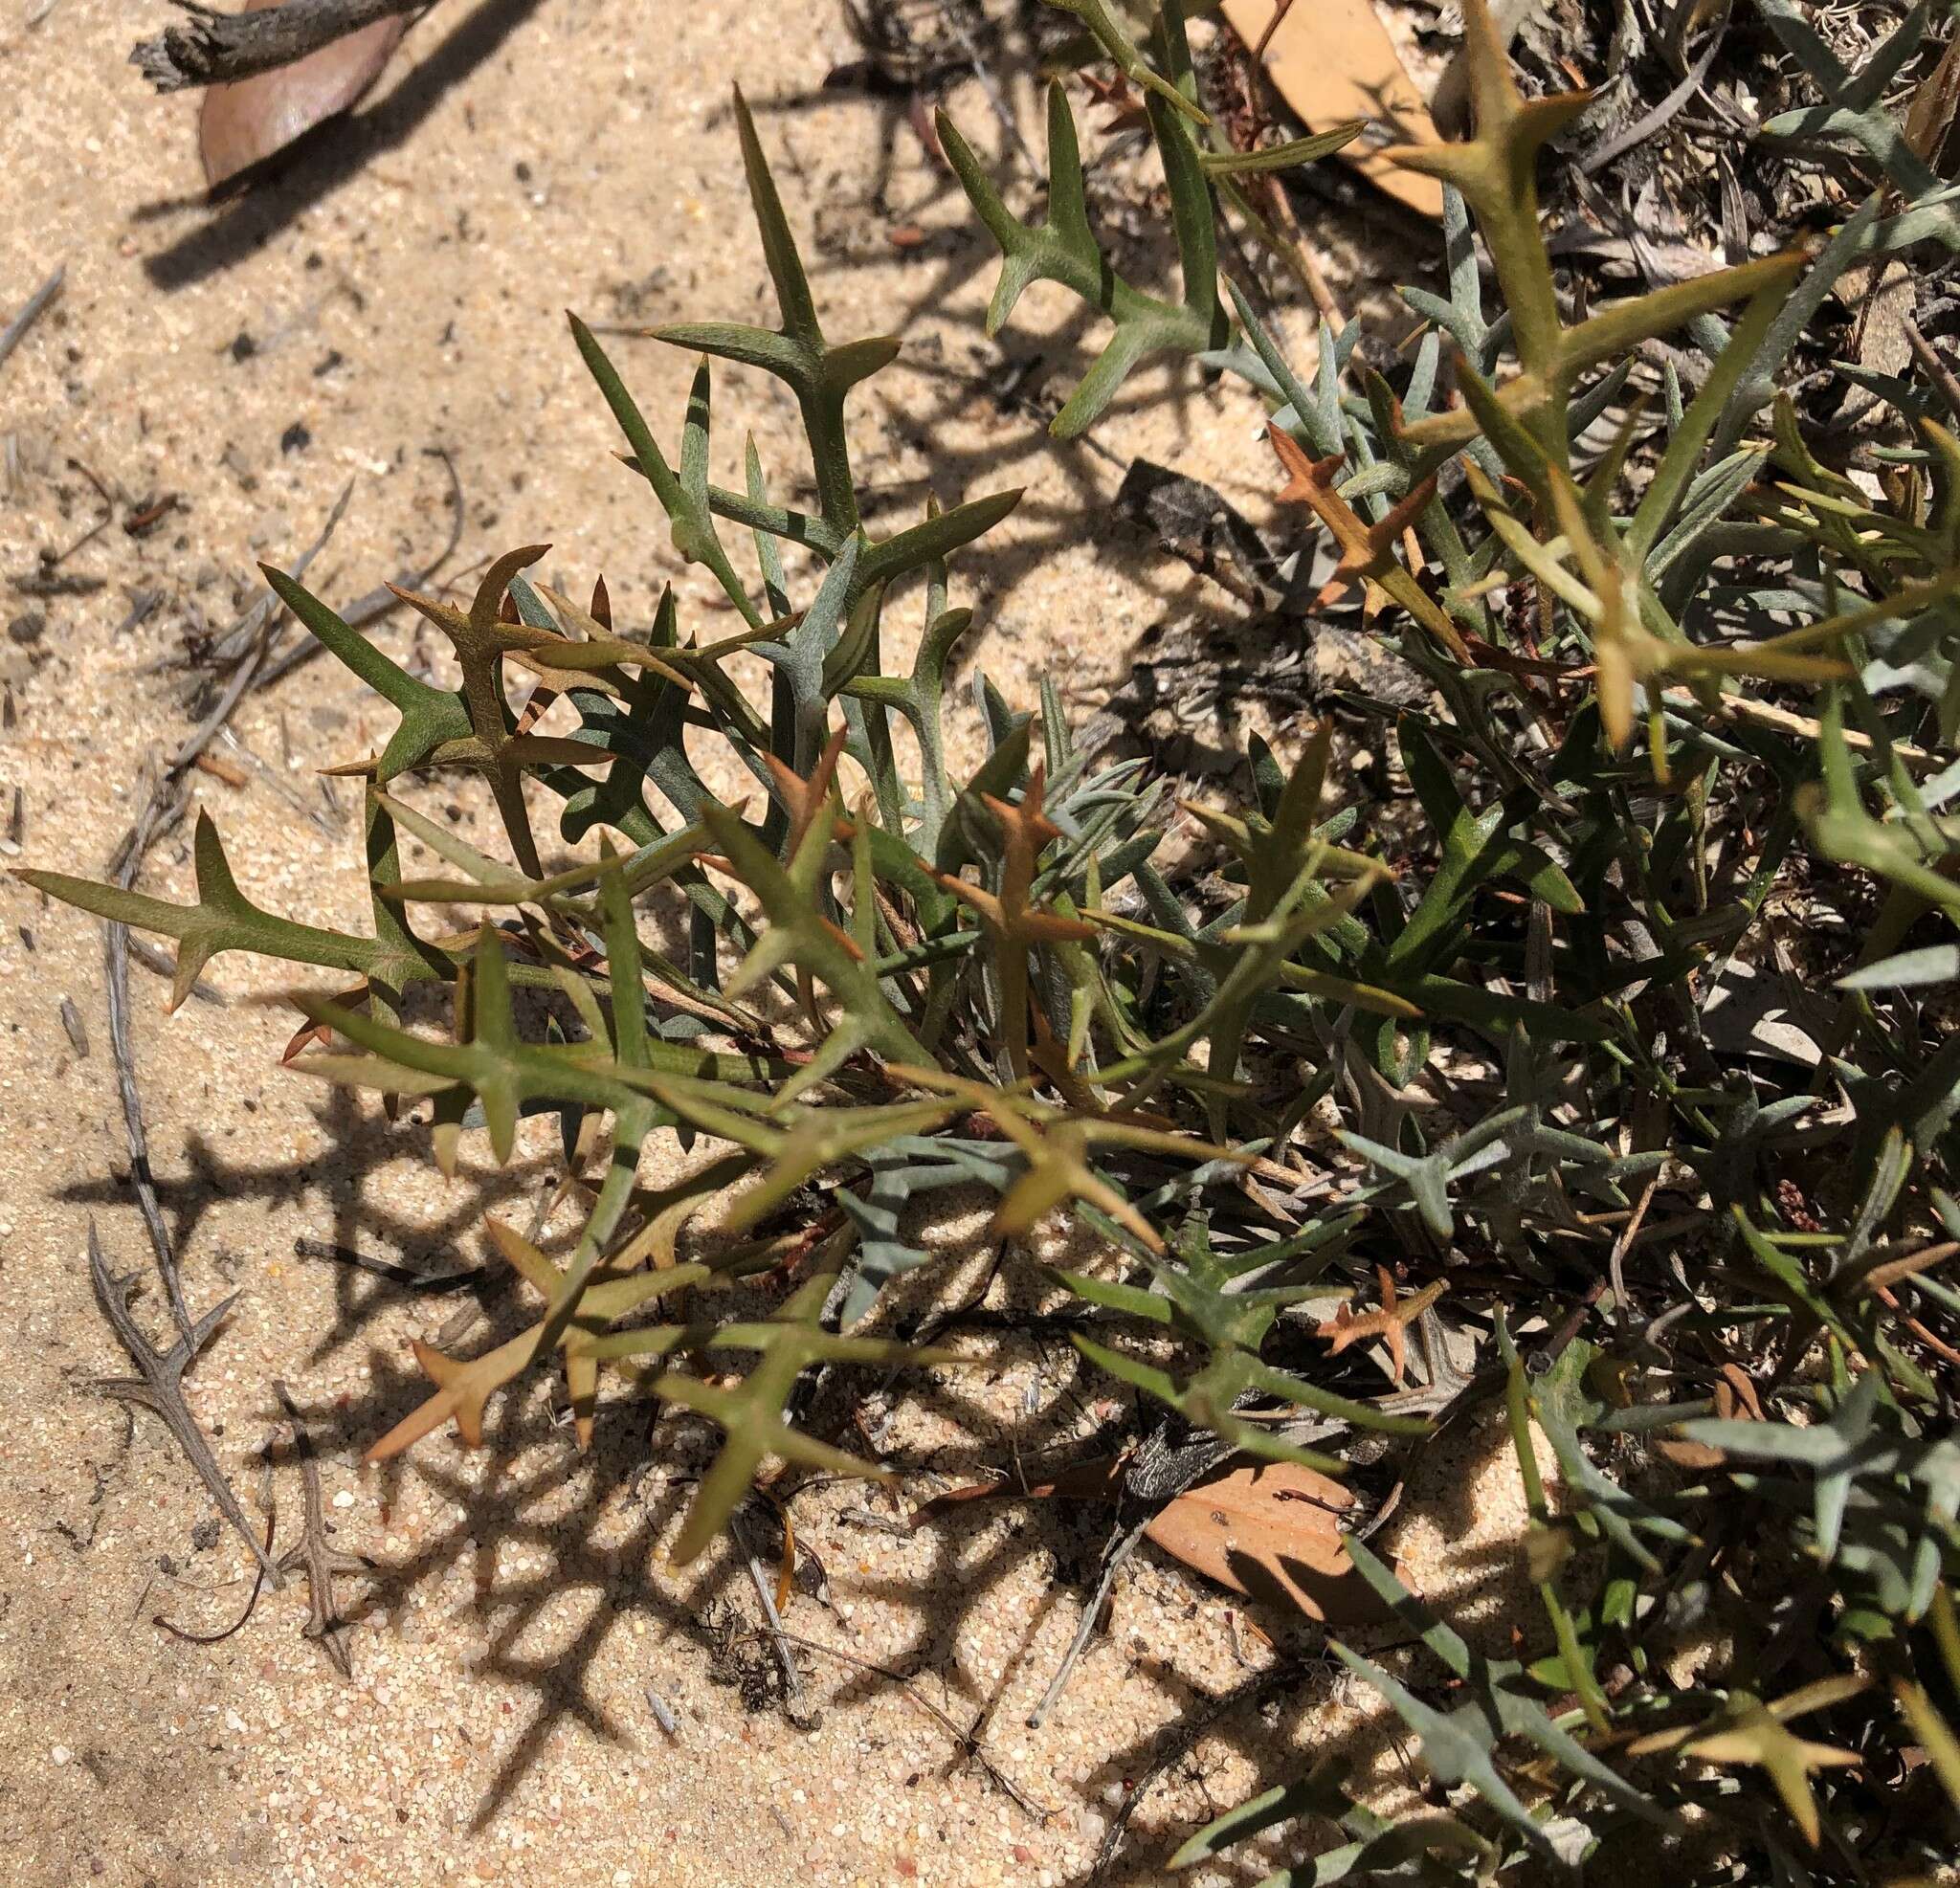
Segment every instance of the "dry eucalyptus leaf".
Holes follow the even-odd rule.
[[[1147,1538],[1192,1570],[1234,1591],[1304,1612],[1309,1618],[1348,1625],[1381,1617],[1380,1602],[1355,1573],[1340,1536],[1340,1518],[1354,1502],[1349,1489],[1303,1464],[1260,1463],[1212,1476],[1170,1499],[1145,1529]],[[1112,1500],[1122,1493],[1124,1461],[1119,1457],[1102,1457],[1070,1468],[1051,1481],[1031,1484],[1011,1478],[955,1488],[936,1497],[912,1516],[914,1526],[960,1505],[1000,1499]]]
[[[1146,1537],[1196,1572],[1242,1594],[1298,1608],[1310,1618],[1348,1625],[1380,1617],[1380,1602],[1354,1571],[1340,1535],[1340,1517],[1354,1501],[1348,1489],[1307,1467],[1290,1463],[1259,1463],[1209,1478],[1173,1499],[1149,1524]]]
[[[1370,0],[1309,0],[1290,8],[1271,33],[1262,57],[1266,75],[1291,109],[1313,133],[1360,118],[1389,130],[1396,144],[1441,143],[1426,106]],[[1383,163],[1364,137],[1338,153],[1378,187],[1423,215],[1441,217],[1441,185],[1435,179]],[[1275,0],[1225,0],[1225,17],[1248,46],[1258,46],[1274,19]]]
[[[1921,159],[1943,176],[1952,177],[1960,167],[1960,138],[1955,137],[1956,111],[1960,111],[1960,37],[1949,43],[1934,71],[1917,88],[1908,111],[1905,128],[1906,143]]]
[[[212,189],[290,144],[318,123],[349,108],[367,92],[390,59],[407,26],[405,16],[381,19],[295,62],[234,83],[212,86],[205,92],[200,120],[200,143],[207,182]],[[249,0],[248,11],[278,0]]]
[[[1854,336],[1855,353],[1860,366],[1872,372],[1899,375],[1912,356],[1904,326],[1914,311],[1916,288],[1913,273],[1902,259],[1893,256],[1877,268],[1867,267],[1847,278],[1842,292],[1853,297],[1859,311]]]

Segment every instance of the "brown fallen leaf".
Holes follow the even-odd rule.
[[[1169,1501],[1146,1529],[1147,1538],[1200,1574],[1247,1596],[1300,1610],[1310,1619],[1354,1625],[1382,1617],[1382,1604],[1354,1571],[1340,1535],[1340,1517],[1354,1501],[1348,1489],[1304,1466],[1289,1463],[1260,1463],[1225,1472],[1199,1483]]]
[[[1225,0],[1224,16],[1248,47],[1263,46],[1262,64],[1277,91],[1311,133],[1359,119],[1389,128],[1396,144],[1441,143],[1427,108],[1370,0],[1317,0],[1288,8],[1276,23],[1277,0]],[[1355,141],[1338,154],[1378,187],[1422,215],[1440,219],[1443,194],[1438,181],[1384,162],[1364,139]]]
[[[1955,138],[1956,113],[1960,113],[1960,38],[1949,43],[1934,71],[1923,81],[1915,92],[1906,118],[1905,136],[1908,145],[1925,163],[1944,176],[1952,177],[1960,167],[1960,138]]]
[[[200,143],[207,183],[212,189],[285,146],[322,122],[349,108],[366,93],[386,65],[407,27],[406,17],[398,15],[379,20],[295,62],[234,83],[212,86],[205,93],[200,118]],[[246,11],[276,4],[278,0],[247,0]]]
[[[1264,1463],[1214,1474],[1167,1502],[1145,1530],[1147,1538],[1198,1573],[1233,1590],[1333,1624],[1355,1624],[1381,1618],[1382,1605],[1354,1571],[1340,1537],[1340,1517],[1354,1502],[1350,1490],[1306,1467],[1288,1463]],[[913,1526],[954,1507],[997,1499],[1115,1500],[1122,1492],[1124,1460],[1107,1456],[1074,1466],[1051,1480],[1028,1485],[1013,1478],[955,1488],[940,1495],[914,1512]]]
[[[1851,349],[1860,366],[1871,372],[1897,376],[1912,357],[1904,323],[1911,319],[1915,303],[1915,278],[1904,260],[1894,257],[1849,272],[1835,292],[1858,312]]]

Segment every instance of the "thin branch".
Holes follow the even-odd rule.
[[[62,288],[65,278],[65,262],[58,266],[33,293],[19,312],[0,334],[0,364],[5,362],[41,315],[52,303]]]
[[[465,508],[461,482],[449,454],[439,447],[423,448],[424,455],[439,459],[448,475],[451,490],[451,528],[447,543],[426,566],[402,571],[393,583],[373,589],[338,613],[348,628],[362,628],[385,614],[399,603],[398,590],[426,589],[438,569],[455,552],[462,535]],[[258,687],[268,687],[319,655],[326,645],[308,633],[272,657],[258,677]]]
[[[1902,318],[1903,330],[1915,360],[1932,382],[1953,416],[1960,420],[1960,380],[1927,340],[1912,319],[1908,316]]]
[[[193,1333],[169,1234],[165,1223],[152,1174],[131,1036],[128,970],[129,937],[126,925],[111,922],[104,925],[107,1007],[111,1050],[123,1118],[131,1183],[180,1336],[188,1342]],[[125,837],[114,877],[125,890],[132,886],[150,845],[183,817],[189,796],[181,782],[159,782],[148,796],[142,813]]]
[[[1725,7],[1701,56],[1678,84],[1652,108],[1580,158],[1575,167],[1580,175],[1589,176],[1664,129],[1697,92],[1707,76],[1724,43],[1732,10]]]
[[[779,1628],[774,1635],[782,1644],[822,1655],[891,1681],[916,1706],[942,1725],[957,1742],[964,1753],[979,1764],[990,1778],[1025,1812],[1045,1825],[1056,1813],[1034,1801],[994,1764],[972,1732],[963,1729],[953,1719],[919,1692],[911,1682],[894,1669],[859,1655]]]
[[[194,1322],[189,1334],[164,1352],[152,1347],[130,1313],[128,1301],[134,1279],[110,1274],[92,1218],[87,1241],[91,1281],[100,1310],[126,1354],[141,1373],[137,1378],[98,1379],[93,1387],[100,1393],[150,1411],[162,1420],[223,1515],[251,1550],[265,1580],[276,1588],[281,1585],[279,1569],[256,1537],[188,1405],[181,1386],[184,1374],[235,1301],[235,1296],[226,1299]]]
[[[285,0],[285,4],[246,13],[223,14],[193,0],[178,0],[189,17],[184,24],[170,26],[154,38],[137,42],[129,58],[161,94],[230,82],[296,62],[341,38],[384,19],[422,10],[428,0]]]
[[[785,1709],[791,1722],[800,1730],[813,1730],[821,1725],[821,1714],[811,1712],[804,1696],[801,1677],[789,1645],[767,1576],[759,1561],[749,1556],[746,1564],[765,1621],[764,1633],[774,1651],[785,1687]]]
[[[202,1645],[221,1643],[242,1631],[255,1612],[265,1585],[265,1568],[262,1564],[256,1567],[251,1593],[240,1614],[233,1624],[212,1633],[203,1633],[181,1628],[161,1612],[152,1615],[152,1624],[182,1642]],[[271,1442],[269,1438],[262,1451],[265,1467],[264,1498],[266,1509],[265,1547],[269,1553],[274,1542],[277,1522],[270,1457]]]
[[[1222,1696],[1214,1698],[1208,1710],[1188,1711],[1160,1736],[1156,1749],[1144,1774],[1134,1780],[1110,1820],[1087,1880],[1090,1888],[1098,1888],[1110,1875],[1130,1820],[1156,1781],[1182,1761],[1224,1717],[1244,1706],[1260,1704],[1303,1679],[1313,1667],[1304,1662],[1285,1661],[1255,1676]]]
[[[320,1641],[343,1679],[353,1677],[347,1640],[351,1624],[339,1613],[331,1585],[336,1574],[358,1574],[372,1570],[365,1558],[338,1550],[329,1543],[318,1464],[306,1425],[283,1380],[274,1379],[273,1388],[290,1424],[302,1484],[303,1521],[301,1542],[278,1560],[280,1571],[303,1571],[309,1586],[309,1616],[302,1634]]]
[[[1152,1508],[1131,1522],[1120,1522],[1105,1545],[1096,1587],[1084,1608],[1073,1638],[1047,1688],[1025,1721],[1030,1729],[1038,1729],[1059,1698],[1092,1636],[1110,1595],[1117,1574],[1142,1539],[1156,1512]]]

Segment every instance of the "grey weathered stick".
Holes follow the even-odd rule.
[[[267,624],[273,620],[279,606],[277,594],[268,588],[220,640],[211,654],[213,666],[245,656]],[[340,493],[317,539],[295,561],[287,573],[296,579],[301,577],[331,538],[350,500],[355,485],[351,478]]]
[[[349,628],[362,628],[392,609],[399,600],[396,589],[423,589],[454,553],[461,538],[465,512],[461,482],[448,453],[440,448],[423,448],[424,455],[439,459],[448,474],[451,489],[451,528],[447,543],[431,562],[419,569],[404,569],[392,585],[382,585],[338,613]],[[266,688],[321,653],[326,646],[308,633],[294,646],[271,655],[269,661],[257,677],[257,685]]]
[[[145,1122],[129,1025],[128,929],[113,921],[104,924],[107,1008],[111,1043],[130,1160],[131,1181],[182,1342],[190,1343],[192,1327],[183,1294],[179,1270],[151,1173]],[[184,814],[189,797],[181,777],[231,715],[263,663],[269,645],[261,638],[239,663],[218,704],[183,744],[146,797],[142,811],[120,845],[110,866],[116,881],[125,890],[133,887],[150,846]],[[320,536],[301,562],[309,561],[327,542],[344,512],[352,490],[351,480],[338,499]]]
[[[1045,1826],[1057,1812],[1039,1804],[1017,1787],[992,1761],[978,1739],[978,1720],[972,1728],[964,1728],[924,1696],[900,1672],[857,1654],[780,1629],[773,1635],[773,1642],[819,1654],[862,1671],[881,1677],[893,1683],[907,1699],[947,1729],[963,1749],[1025,1812]]]
[[[1699,89],[1707,77],[1726,37],[1730,10],[1725,8],[1703,53],[1683,78],[1659,103],[1615,134],[1608,138],[1579,159],[1576,167],[1581,175],[1590,175],[1666,127]]]
[[[1012,144],[1019,154],[1030,174],[1039,178],[1044,172],[1021,132],[1013,109],[984,59],[980,49],[956,5],[942,0],[941,14],[953,34],[959,40],[974,77]]]
[[[1087,1880],[1089,1888],[1097,1888],[1108,1879],[1132,1816],[1154,1783],[1187,1756],[1219,1721],[1235,1711],[1281,1696],[1301,1683],[1314,1668],[1308,1661],[1281,1661],[1211,1701],[1207,1710],[1188,1710],[1159,1736],[1154,1753],[1144,1774],[1132,1782],[1109,1821]]]
[[[4,363],[33,324],[60,292],[65,279],[65,261],[36,289],[20,311],[0,334],[0,363]]]
[[[152,1624],[182,1642],[203,1645],[219,1644],[242,1631],[255,1612],[265,1585],[265,1570],[262,1565],[256,1568],[251,1592],[238,1618],[231,1625],[210,1634],[181,1628],[161,1612],[152,1615]],[[271,1443],[269,1439],[260,1452],[265,1473],[264,1499],[267,1516],[265,1544],[269,1553],[275,1537],[277,1519],[270,1455]]]
[[[258,675],[271,651],[270,639],[261,635],[238,662],[214,706],[187,737],[168,764],[167,771],[174,776],[190,766],[221,727],[225,725]],[[301,572],[330,539],[344,514],[352,494],[353,482],[349,480],[338,497],[316,542],[301,558],[296,569]],[[269,610],[265,621],[273,619]]]
[[[1904,335],[1915,360],[1932,381],[1954,417],[1960,420],[1960,380],[1927,340],[1910,316],[1902,320]]]
[[[179,0],[189,19],[135,45],[129,58],[159,92],[167,93],[234,81],[298,61],[334,41],[383,19],[423,10],[430,0],[285,0],[285,4],[247,13],[222,13],[191,0]]]
[[[769,1588],[768,1577],[759,1560],[749,1555],[747,1566],[765,1621],[764,1635],[773,1649],[785,1685],[785,1708],[791,1723],[801,1730],[813,1730],[821,1725],[821,1713],[812,1713],[806,1705],[801,1678]]]
[[[169,1235],[165,1224],[150,1167],[144,1113],[137,1079],[129,1024],[128,929],[122,923],[104,924],[107,1011],[112,1055],[124,1122],[131,1182],[180,1335],[187,1343],[193,1334]],[[189,801],[180,783],[158,783],[124,840],[115,870],[116,880],[126,890],[133,884],[149,845],[181,818]]]
[[[1141,1541],[1154,1514],[1147,1512],[1132,1522],[1120,1523],[1105,1544],[1101,1560],[1098,1582],[1079,1620],[1077,1631],[1047,1688],[1025,1721],[1030,1729],[1039,1729],[1059,1697],[1093,1634],[1120,1569]]]
[[[280,1570],[256,1537],[185,1400],[181,1379],[235,1301],[235,1295],[224,1299],[193,1323],[189,1333],[165,1352],[153,1348],[135,1321],[127,1303],[134,1279],[110,1274],[92,1218],[87,1237],[91,1283],[101,1313],[141,1376],[99,1379],[93,1386],[99,1393],[148,1410],[162,1420],[223,1515],[249,1548],[270,1586],[280,1586]]]
[[[309,1588],[309,1617],[302,1633],[320,1641],[342,1678],[353,1677],[347,1640],[351,1625],[339,1613],[331,1585],[336,1574],[368,1572],[368,1564],[361,1557],[335,1549],[328,1540],[318,1463],[304,1421],[283,1381],[275,1378],[273,1388],[291,1426],[302,1483],[303,1522],[301,1542],[278,1561],[280,1571],[304,1571]]]

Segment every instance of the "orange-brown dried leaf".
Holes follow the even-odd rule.
[[[1382,1603],[1354,1571],[1341,1537],[1341,1518],[1354,1502],[1350,1490],[1307,1467],[1292,1463],[1260,1463],[1215,1476],[1176,1496],[1148,1524],[1146,1537],[1200,1574],[1235,1591],[1300,1610],[1310,1619],[1355,1625],[1383,1616]]]

